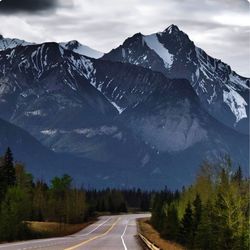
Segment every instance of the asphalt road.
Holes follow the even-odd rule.
[[[54,238],[37,240],[33,240],[21,242],[5,244],[0,244],[0,250],[29,250],[33,249],[54,250],[77,250],[81,249],[88,250],[142,250],[140,245],[136,236],[137,232],[136,223],[136,218],[147,217],[150,215],[148,214],[126,214],[128,215],[104,216],[100,217],[98,221],[79,232],[73,235],[58,238]]]

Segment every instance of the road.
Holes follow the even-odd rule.
[[[137,232],[136,221],[137,218],[148,217],[150,214],[125,214],[127,215],[104,216],[100,217],[98,221],[79,232],[73,235],[67,236],[65,237],[25,241],[21,242],[4,244],[0,245],[0,250],[29,250],[33,249],[54,250],[78,250],[82,249],[87,250],[142,250],[142,249],[136,236]]]

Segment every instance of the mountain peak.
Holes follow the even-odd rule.
[[[66,45],[68,48],[68,49],[72,50],[77,49],[80,45],[80,43],[76,40],[71,40],[73,41],[69,41]]]
[[[171,24],[169,27],[164,30],[164,32],[172,33],[175,32],[179,32],[180,31],[177,25]]]
[[[99,58],[103,56],[103,53],[94,49],[91,48],[87,46],[82,44],[76,40],[72,40],[72,41],[60,43],[61,46],[65,49],[70,50],[81,55],[83,55],[94,58]]]

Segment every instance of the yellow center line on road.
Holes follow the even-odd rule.
[[[91,238],[76,245],[68,248],[63,249],[66,250],[73,250],[77,248],[86,244],[87,243],[99,238],[104,236],[108,234],[115,226],[120,219],[122,217],[119,217],[111,226],[107,231],[101,234]]]

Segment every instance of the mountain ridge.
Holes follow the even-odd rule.
[[[249,137],[238,132],[226,126],[208,113],[201,103],[201,99],[188,79],[169,79],[164,74],[142,66],[102,59],[93,59],[63,48],[57,43],[45,43],[39,45],[21,46],[0,52],[0,113],[2,118],[19,126],[28,131],[47,147],[57,153],[68,154],[73,157],[71,165],[77,164],[77,168],[73,167],[67,170],[78,178],[80,172],[85,182],[94,185],[98,182],[105,186],[109,185],[139,185],[145,187],[151,183],[150,187],[162,186],[168,181],[174,187],[179,183],[187,183],[192,178],[192,174],[203,159],[215,159],[221,154],[231,154],[234,159],[246,166],[248,165],[247,153]],[[156,55],[152,53],[156,60],[161,61]]]
[[[79,54],[94,58],[97,58],[95,59],[102,57],[104,53],[101,52],[91,48],[89,46],[81,44],[76,40],[71,40],[73,41],[63,42],[58,43],[65,49],[67,49]],[[0,51],[2,51],[8,49],[13,49],[19,46],[24,46],[35,45],[44,44],[42,43],[35,43],[29,42],[15,38],[8,38],[2,37],[4,36],[0,34]],[[53,41],[51,42],[43,42],[46,43],[53,43]]]
[[[166,76],[170,78],[184,78],[189,80],[201,100],[203,105],[214,117],[222,122],[226,125],[239,131],[248,134],[249,108],[249,79],[238,75],[226,64],[217,59],[215,59],[208,55],[201,49],[195,46],[195,45],[184,32],[180,31],[177,26],[171,25],[162,32],[155,33],[150,35],[145,35],[138,33],[131,37],[125,40],[123,44],[107,53],[101,59],[124,62],[142,66],[153,70],[161,72]]]

